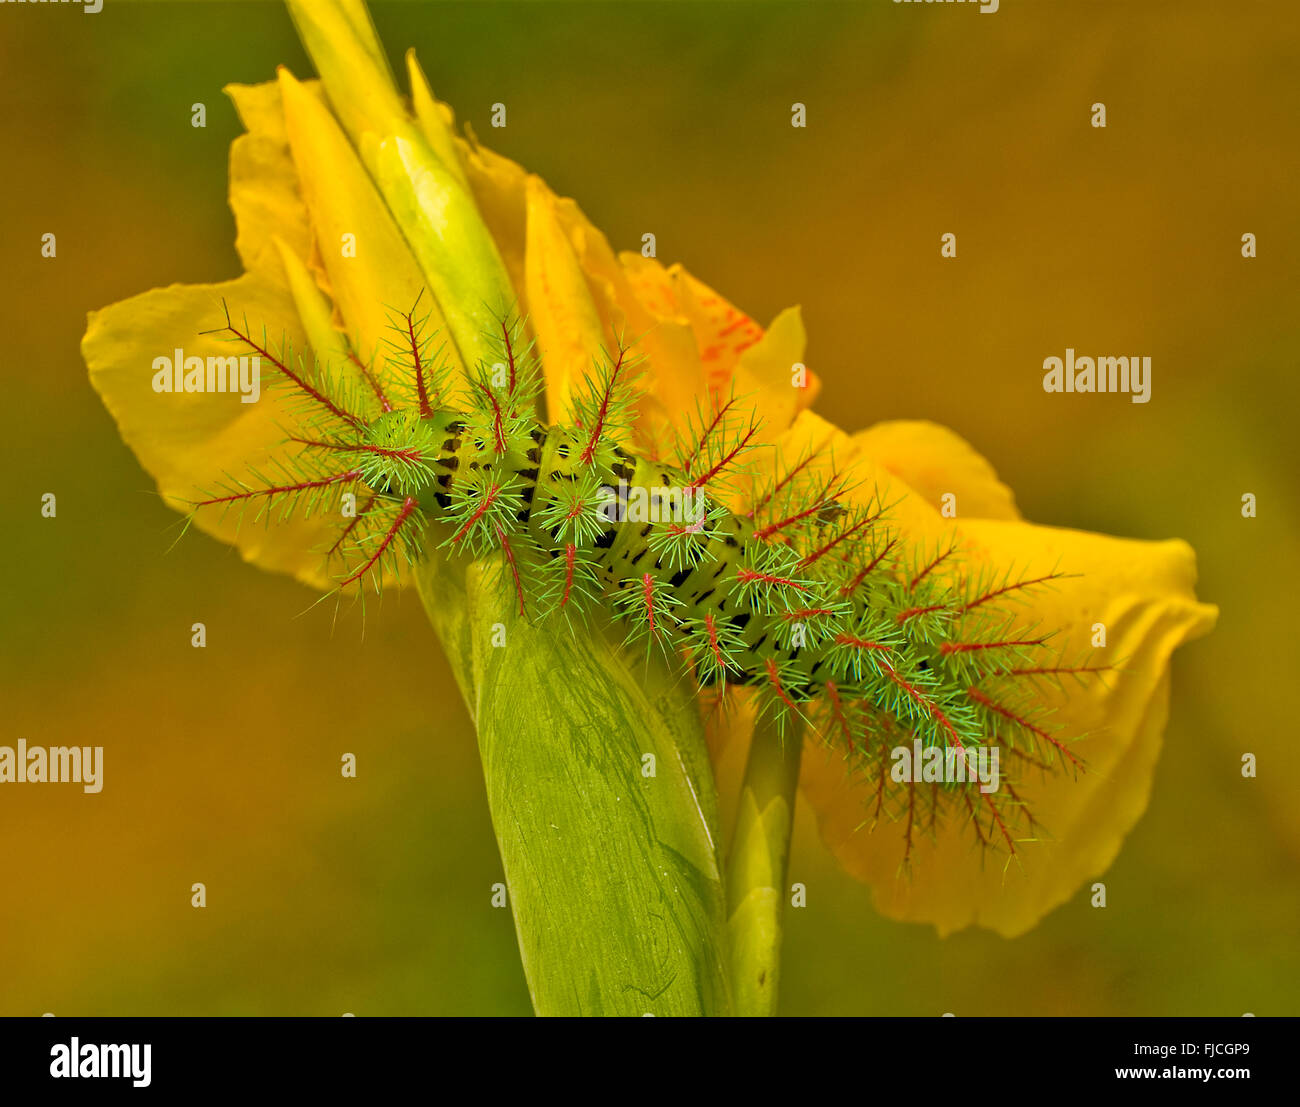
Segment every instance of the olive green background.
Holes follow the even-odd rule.
[[[619,249],[654,231],[662,261],[680,260],[763,323],[788,304],[802,303],[825,412],[850,431],[884,418],[927,417],[954,427],[991,460],[1031,520],[1148,538],[1187,537],[1200,553],[1202,597],[1223,607],[1219,629],[1176,656],[1173,713],[1150,807],[1107,877],[1109,907],[1091,909],[1085,890],[1018,941],[970,931],[940,942],[929,928],[884,921],[823,850],[803,810],[790,875],[808,886],[808,907],[790,912],[782,1008],[786,1014],[1298,1014],[1295,676],[1297,659],[1296,318],[1300,248],[1300,11],[1291,3],[1002,2],[1001,11],[876,1],[850,4],[374,4],[376,23],[393,58],[413,44],[435,88],[486,141],[575,197]],[[502,1014],[529,1010],[508,912],[489,906],[500,874],[471,728],[415,594],[391,595],[366,621],[308,606],[315,596],[195,532],[169,552],[175,525],[88,385],[78,349],[86,312],[150,287],[237,274],[226,188],[227,148],[239,128],[221,85],[310,72],[283,8],[264,3],[105,3],[104,11],[0,3],[0,366],[4,389],[0,743],[105,745],[103,794],[53,785],[0,788],[0,1014]],[[1152,355],[1153,400],[1043,394],[1041,361],[1069,345],[1083,353]],[[958,259],[940,259],[939,235],[957,233]],[[359,779],[340,779],[342,752],[358,755]],[[40,495],[58,494],[58,519],[40,518]],[[1259,779],[1239,776],[1244,751],[1258,754]],[[190,648],[192,622],[208,624],[207,649]],[[807,104],[808,129],[790,128],[792,102]],[[1259,496],[1259,518],[1240,517],[1243,492]],[[1088,126],[1093,102],[1106,102],[1108,128]],[[208,908],[190,908],[193,881],[207,884]],[[1259,236],[1259,258],[1240,257],[1245,231]],[[508,128],[489,127],[495,101],[508,105]],[[44,232],[57,233],[57,259],[39,257]],[[192,103],[207,104],[207,129],[190,127]]]

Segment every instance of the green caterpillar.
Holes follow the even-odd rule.
[[[1037,706],[1041,681],[1097,671],[1043,657],[1050,635],[1015,630],[1007,601],[1062,574],[1027,579],[961,577],[956,545],[924,552],[890,529],[887,509],[874,494],[858,503],[850,478],[811,453],[777,473],[753,462],[757,425],[735,396],[695,415],[667,461],[634,446],[638,366],[625,347],[597,362],[566,424],[546,426],[535,416],[542,385],[539,361],[526,342],[523,320],[506,315],[491,340],[500,360],[477,366],[456,396],[413,309],[392,319],[386,378],[400,380],[401,395],[386,394],[371,369],[353,357],[345,370],[291,368],[288,351],[275,356],[226,316],[227,336],[256,352],[303,403],[301,419],[288,438],[302,448],[281,480],[254,487],[240,479],[194,506],[325,513],[343,491],[357,496],[358,508],[322,556],[339,567],[339,587],[382,581],[435,544],[470,557],[497,555],[520,618],[575,618],[609,604],[633,644],[683,657],[702,689],[750,688],[761,712],[812,727],[875,785],[872,818],[901,820],[908,840],[954,811],[965,818],[981,845],[1014,853],[1017,836],[1038,833],[1015,788],[1021,773],[1083,767]],[[944,774],[898,773],[902,749],[947,766]],[[992,756],[996,781],[993,790],[976,769]]]

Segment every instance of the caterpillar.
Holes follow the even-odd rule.
[[[410,311],[391,313],[383,377],[350,353],[346,366],[298,365],[287,347],[275,353],[227,311],[223,336],[256,353],[299,402],[285,437],[297,448],[279,478],[231,479],[192,502],[193,510],[253,511],[255,518],[336,512],[332,505],[343,493],[355,497],[356,511],[339,519],[337,540],[320,551],[341,591],[370,582],[376,590],[434,545],[469,558],[495,555],[517,616],[533,620],[581,618],[603,606],[614,614],[630,645],[682,658],[702,690],[747,689],[778,727],[808,726],[873,784],[872,808],[863,818],[901,822],[908,841],[956,813],[980,846],[1016,856],[1016,842],[1041,830],[1016,790],[1024,772],[1078,772],[1085,767],[1041,708],[1041,682],[1099,672],[1050,653],[1051,630],[1019,630],[1013,601],[1065,575],[1057,570],[1034,578],[963,571],[957,543],[924,550],[889,526],[889,506],[813,449],[780,470],[755,459],[758,422],[734,393],[696,411],[670,446],[648,441],[635,420],[643,366],[628,343],[600,353],[574,399],[568,422],[547,425],[536,414],[543,387],[540,362],[521,317],[506,311],[488,339],[497,359],[479,364],[456,387],[416,302]],[[947,772],[899,774],[900,749],[946,762]],[[975,766],[992,755],[999,768],[993,790]]]

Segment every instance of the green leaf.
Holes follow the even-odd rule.
[[[603,627],[571,629],[560,621],[536,627],[512,614],[513,596],[500,586],[500,562],[492,558],[459,572],[450,564],[424,566],[417,577],[425,607],[446,645],[476,723],[489,803],[506,875],[523,965],[536,1012],[545,1015],[720,1015],[729,1013],[724,893],[720,862],[716,796],[692,680],[669,662],[626,657]]]

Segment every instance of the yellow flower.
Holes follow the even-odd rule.
[[[231,281],[154,290],[92,314],[82,346],[92,380],[131,446],[172,507],[186,509],[198,490],[291,468],[302,445],[284,440],[293,410],[282,392],[247,406],[207,392],[159,395],[148,386],[151,361],[182,345],[187,356],[225,356],[223,300],[243,333],[274,357],[283,339],[303,367],[329,363],[373,413],[387,391],[404,388],[383,356],[391,309],[408,310],[427,287],[428,328],[448,335],[448,363],[459,373],[480,356],[474,336],[504,296],[530,323],[544,366],[550,420],[563,421],[573,391],[600,350],[629,338],[644,361],[637,436],[643,449],[661,450],[690,413],[732,391],[753,407],[782,467],[818,451],[813,466],[853,465],[861,497],[874,490],[892,506],[889,521],[914,544],[937,543],[955,534],[966,566],[1022,571],[1029,578],[1067,572],[1022,607],[1021,623],[1059,629],[1065,650],[1108,672],[1049,683],[1043,697],[1088,772],[1025,774],[1020,795],[1043,829],[1038,841],[1013,844],[1018,865],[986,864],[951,820],[929,837],[872,815],[874,782],[851,773],[842,748],[811,735],[801,781],[829,846],[850,873],[872,884],[878,909],[892,917],[933,923],[943,933],[976,923],[1009,935],[1022,932],[1107,866],[1145,807],[1167,713],[1170,656],[1176,646],[1211,629],[1216,611],[1194,599],[1194,554],[1181,542],[1138,542],[1026,524],[988,463],[955,434],[929,423],[885,423],[851,436],[811,412],[818,378],[801,370],[806,339],[798,309],[784,311],[765,329],[680,267],[615,251],[572,201],[556,197],[540,179],[476,142],[453,136],[450,109],[435,100],[411,55],[412,112],[374,72],[384,57],[360,5],[343,0],[295,16],[326,80],[348,91],[330,107],[318,82],[299,82],[283,70],[276,82],[228,88],[247,130],[231,149],[231,200],[244,274]],[[323,522],[299,516],[273,528],[239,526],[238,513],[204,510],[195,523],[255,563],[324,590],[335,584],[323,553],[332,530]],[[474,205],[488,239],[454,216],[456,204]],[[750,716],[740,711],[731,738],[743,749]],[[939,514],[943,494],[956,495],[957,521]],[[1105,648],[1093,648],[1094,624],[1108,628]]]

